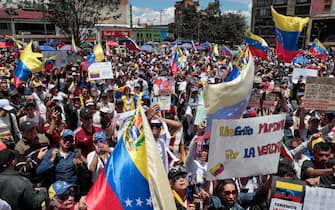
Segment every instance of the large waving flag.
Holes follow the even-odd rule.
[[[30,41],[30,42],[25,48],[21,54],[15,70],[14,77],[14,84],[17,88],[18,87],[24,82],[34,73],[38,72],[42,70],[43,66],[42,62],[36,57],[32,50],[32,41]]]
[[[148,210],[157,209],[176,210],[175,204],[165,170],[150,128],[143,110],[139,106],[129,123],[127,124],[119,141],[101,173],[88,194],[86,201],[88,209],[101,210],[107,210],[112,209],[116,210],[133,209],[144,209]]]
[[[45,59],[44,64],[44,69],[47,71],[49,71],[53,69],[54,67],[54,65],[57,59],[57,55],[53,55],[55,56],[52,56],[48,58]]]
[[[139,51],[141,50],[138,45],[137,45],[135,41],[133,41],[130,37],[126,36],[124,37],[127,39],[125,43],[125,47],[128,49],[132,50]]]
[[[317,39],[315,39],[310,49],[309,50],[312,54],[319,58],[323,60],[327,60],[328,54],[328,52],[324,45]]]
[[[274,8],[271,5],[271,9],[274,23],[275,23],[275,28],[277,57],[283,61],[289,63],[299,54],[298,44],[298,40],[301,32],[305,26],[309,21],[308,17],[304,18],[296,17],[285,16],[280,14],[276,12]]]
[[[248,103],[250,97],[254,79],[254,60],[250,53],[249,55],[248,63],[242,67],[240,74],[236,78],[231,81],[217,84],[206,84],[204,87],[204,98],[205,108],[207,116],[207,123],[206,132],[210,132],[212,121],[212,119],[235,119],[241,117]]]
[[[103,49],[101,45],[101,43],[99,43],[99,44],[94,47],[96,48],[94,48],[92,53],[90,54],[88,58],[87,63],[88,66],[92,64],[93,63],[101,61],[104,59],[104,54]]]
[[[264,60],[268,60],[268,54],[269,48],[265,40],[259,36],[258,36],[247,30],[245,34],[245,41],[248,45],[251,53],[254,57],[255,56],[262,58]]]

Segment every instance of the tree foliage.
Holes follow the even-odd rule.
[[[169,28],[169,31],[171,31],[175,34],[175,38],[184,39],[189,39],[202,41],[219,42],[219,43],[225,41],[231,44],[240,43],[243,37],[244,31],[246,27],[246,17],[240,12],[236,12],[222,13],[221,9],[220,0],[215,0],[209,3],[207,8],[198,11],[195,6],[186,6],[181,9],[182,17],[181,16],[182,22],[180,23],[176,22],[173,26],[173,28]]]
[[[53,0],[48,4],[49,14],[49,20],[65,32],[69,39],[74,35],[75,40],[78,44],[83,38],[85,33],[84,29],[93,28],[95,24],[111,18],[116,18],[120,17],[120,14],[114,14],[117,9],[119,8],[120,0]]]

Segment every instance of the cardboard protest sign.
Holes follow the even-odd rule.
[[[284,200],[299,203],[303,203],[304,198],[304,194],[305,182],[304,182],[300,180],[287,179],[279,177],[274,176],[272,179],[272,188],[271,192],[272,198]]]
[[[169,94],[173,94],[175,91],[175,81],[173,77],[159,77],[155,79],[153,88],[154,90],[154,94],[156,95]]]
[[[290,201],[283,200],[274,198],[272,198],[269,210],[302,210],[302,205],[303,204]]]
[[[281,115],[274,115],[255,118],[250,118],[235,120],[213,120],[212,125],[209,155],[207,179],[211,180],[218,179],[223,179],[237,177],[243,177],[276,173],[279,161],[280,149],[281,144],[278,142],[282,139],[285,122],[285,114]]]
[[[306,189],[304,203],[304,210],[326,210],[334,209],[335,207],[335,202],[334,197],[335,199],[335,190],[333,189],[324,188],[320,187],[312,187],[306,186]]]
[[[293,83],[297,83],[301,75],[303,77],[302,81],[305,83],[306,82],[306,78],[309,77],[317,77],[319,71],[314,69],[298,68],[294,68],[293,72],[292,73],[292,81]]]
[[[260,108],[260,101],[262,97],[262,94],[259,93],[254,91],[251,95],[250,98],[248,105],[249,107]]]
[[[304,96],[304,101],[303,101],[305,110],[306,109],[328,110],[335,110],[335,78],[322,77],[308,77],[306,82],[306,86]]]
[[[99,62],[91,64],[88,68],[88,74],[89,80],[96,80],[107,79],[111,79],[113,78],[113,74],[111,62]]]

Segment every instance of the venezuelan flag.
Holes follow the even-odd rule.
[[[177,53],[175,53],[174,56],[172,63],[171,70],[173,75],[176,76],[176,75],[178,71],[178,63],[177,65],[179,57]]]
[[[114,95],[116,99],[121,98],[123,95],[124,90],[126,87],[127,86],[124,86],[117,88],[115,91]]]
[[[250,51],[253,56],[256,56],[261,58],[264,60],[268,60],[268,54],[269,48],[265,40],[249,31],[246,31],[245,36],[245,42],[248,44]]]
[[[283,199],[295,202],[301,202],[304,189],[303,185],[280,181],[278,179],[275,183],[274,197],[279,199]]]
[[[93,79],[100,78],[100,73],[98,70],[97,72],[91,71],[90,73],[89,71],[90,78]]]
[[[57,55],[53,55],[55,56],[52,56],[48,58],[45,59],[44,64],[44,68],[47,72],[48,71],[52,70],[57,59]]]
[[[204,87],[204,96],[205,108],[207,116],[207,120],[206,133],[210,133],[211,125],[213,119],[236,119],[241,117],[248,103],[250,97],[253,84],[254,76],[254,59],[248,51],[249,55],[248,63],[245,65],[240,65],[237,63],[233,66],[237,72],[239,70],[238,66],[241,66],[241,71],[239,71],[231,81],[218,84],[206,84]],[[223,100],[217,100],[219,99],[225,99]]]
[[[76,90],[76,85],[73,80],[72,82],[68,88],[68,92],[72,93],[73,94]]]
[[[228,47],[224,45],[221,51],[223,56],[229,57],[233,57],[233,55],[231,51]]]
[[[30,42],[25,48],[22,53],[21,52],[20,58],[16,67],[14,75],[14,85],[17,87],[24,82],[34,73],[38,72],[42,70],[43,66],[42,62],[36,57],[32,51],[32,41],[30,41]]]
[[[101,43],[98,44],[98,46],[97,44],[93,50],[93,51],[89,56],[87,61],[87,65],[91,65],[93,63],[101,61],[104,59],[104,54],[103,49],[101,45]]]
[[[120,210],[127,209],[144,209],[148,210],[155,209],[164,209],[175,210],[176,208],[167,177],[166,173],[151,131],[144,112],[140,106],[139,106],[124,131],[105,166],[105,168],[100,174],[87,196],[86,202],[88,209],[97,209],[101,210],[108,209]]]
[[[17,40],[13,37],[15,36],[6,35],[5,38],[8,39],[12,40],[15,44],[17,48],[21,49],[22,47],[22,46],[19,41],[20,40]]]
[[[291,17],[282,15],[276,12],[274,8],[271,5],[271,9],[274,23],[275,23],[276,46],[277,50],[277,57],[283,61],[289,63],[299,54],[298,44],[298,40],[301,32],[305,26],[309,22],[309,18]]]
[[[124,37],[127,39],[125,43],[125,47],[130,50],[140,51],[141,50],[138,46],[135,41],[133,41],[130,37],[126,36]]]
[[[328,54],[328,52],[323,44],[317,39],[315,39],[309,51],[314,55],[319,58],[323,60],[327,60]]]

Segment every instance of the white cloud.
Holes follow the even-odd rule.
[[[143,24],[154,25],[163,24],[167,24],[173,22],[174,22],[174,12],[175,8],[174,7],[170,7],[160,11],[157,11],[149,8],[145,8],[133,6],[133,25],[135,26],[139,24],[137,23]],[[162,13],[161,18],[160,20],[160,13]]]

